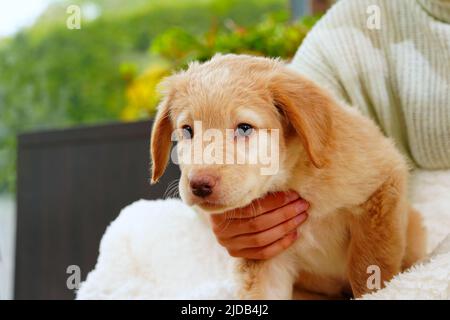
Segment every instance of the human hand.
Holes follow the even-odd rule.
[[[215,214],[211,215],[211,223],[213,231],[220,244],[225,247],[231,256],[249,259],[268,259],[273,257],[280,253],[289,247],[298,237],[297,230],[298,226],[304,222],[307,217],[306,209],[310,206],[305,200],[301,199],[297,193],[290,191],[288,192],[278,192],[269,194],[262,198],[254,200],[251,204],[245,207],[228,211],[221,214]]]

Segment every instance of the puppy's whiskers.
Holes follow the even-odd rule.
[[[224,213],[225,215],[225,219],[219,225],[219,227],[222,227],[223,224],[225,224],[222,230],[226,230],[226,229],[230,224],[232,219],[233,221],[234,217],[234,211],[236,210],[232,210],[231,213],[231,217],[229,217],[230,212],[229,211]]]
[[[167,188],[163,196],[164,199],[173,198],[179,198],[179,187],[178,189],[180,179],[175,179],[169,183]]]
[[[252,201],[251,206],[252,218],[255,218],[257,215],[258,210],[260,206],[259,204],[259,200],[256,201],[256,203],[259,205],[257,206],[256,207],[255,202],[253,202]]]

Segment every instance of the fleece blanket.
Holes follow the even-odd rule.
[[[226,251],[218,245],[204,218],[177,199],[167,199],[154,201],[140,200],[124,208],[118,217],[107,229],[101,241],[98,260],[94,269],[90,272],[77,293],[77,299],[235,299],[236,284],[233,275],[234,259],[228,256]],[[385,288],[362,298],[365,299],[450,299],[450,235],[450,190],[450,170],[447,171],[417,171],[412,175],[410,197],[413,205],[422,213],[428,233],[428,257],[390,281]]]

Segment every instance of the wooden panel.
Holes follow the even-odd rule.
[[[98,253],[99,241],[107,226],[119,213],[123,207],[139,199],[154,199],[162,197],[167,187],[168,183],[179,176],[179,169],[171,164],[160,183],[154,186],[149,185],[149,141],[151,122],[147,121],[129,124],[117,124],[38,133],[27,134],[19,136],[17,211],[17,237],[15,285],[15,298],[20,299],[74,299],[74,293],[66,287],[66,267],[73,264],[80,266],[83,280],[94,266]]]

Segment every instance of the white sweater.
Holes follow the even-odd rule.
[[[307,36],[292,62],[291,66],[324,87],[329,88],[338,99],[358,108],[377,122],[387,136],[393,138],[399,148],[412,160],[412,164],[425,169],[450,169],[450,0],[340,0],[332,7]]]

